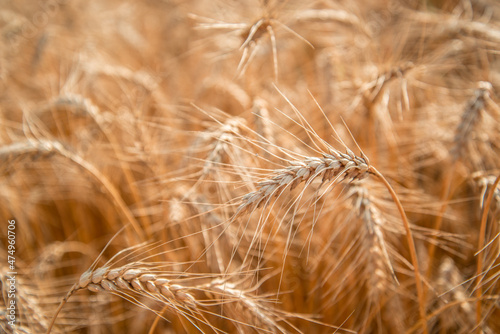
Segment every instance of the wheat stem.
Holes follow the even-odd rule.
[[[448,172],[446,173],[446,177],[444,182],[443,191],[440,197],[441,201],[443,202],[434,224],[433,228],[437,233],[441,229],[445,213],[448,207],[448,202],[452,195],[451,187],[457,164],[457,161],[455,161]],[[433,262],[436,249],[437,242],[435,242],[438,236],[436,233],[432,238],[428,250],[428,260],[426,276],[428,278],[432,275],[433,267]],[[428,293],[426,288],[424,294]]]
[[[428,333],[427,323],[426,319],[425,302],[421,275],[414,241],[409,222],[408,221],[405,212],[401,203],[397,195],[392,187],[385,177],[375,168],[372,166],[370,166],[369,171],[379,178],[386,187],[390,194],[397,207],[402,219],[406,234],[408,244],[415,277],[415,281],[417,292],[419,307],[419,312],[422,323],[424,334]]]
[[[495,180],[489,192],[482,211],[478,245],[478,249],[480,250],[483,248],[485,241],[486,225],[489,209],[491,205],[495,192],[496,188],[500,182],[500,174]],[[482,290],[482,286],[480,283],[484,274],[482,274],[483,260],[483,254],[481,251],[478,255],[476,276],[479,283],[476,289],[476,314],[477,330],[482,334],[482,330],[480,324],[482,320],[482,307],[481,300]]]
[[[77,284],[75,284],[68,292],[66,296],[63,298],[55,312],[52,318],[50,323],[47,328],[46,334],[50,334],[52,329],[59,314],[63,307],[66,303],[69,298],[78,288]]]

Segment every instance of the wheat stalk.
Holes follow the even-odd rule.
[[[466,20],[460,18],[455,16],[447,15],[439,15],[430,12],[412,11],[410,17],[414,20],[424,23],[438,24],[440,29],[441,34],[446,35],[463,33],[474,36],[474,35],[479,36],[478,40],[483,39],[498,43],[500,40],[500,29],[489,26],[483,22]]]
[[[292,166],[275,171],[274,176],[261,182],[257,185],[258,190],[247,194],[242,198],[242,202],[237,209],[233,219],[248,211],[253,211],[263,205],[267,207],[274,196],[280,196],[288,186],[292,190],[302,182],[306,182],[306,187],[311,184],[314,180],[321,177],[322,183],[329,182],[335,184],[347,179],[351,181],[356,180],[361,180],[371,174],[375,175],[386,187],[397,207],[403,221],[412,263],[418,297],[419,307],[419,312],[423,327],[424,333],[428,333],[425,311],[425,306],[424,293],[419,265],[414,240],[406,214],[400,201],[394,190],[388,181],[377,169],[370,165],[369,159],[361,152],[360,156],[356,156],[351,150],[347,149],[347,153],[342,153],[336,149],[330,148],[330,154],[323,154],[323,158],[311,157],[304,159],[306,160],[291,162]]]
[[[489,210],[496,192],[497,192],[497,188],[500,183],[500,174],[492,184],[491,188],[485,201],[482,209],[481,218],[481,222],[479,234],[478,249],[480,251],[478,255],[476,273],[477,281],[481,282],[485,274],[482,272],[483,268],[483,255],[481,251],[483,250],[485,241],[486,224]],[[477,302],[476,303],[476,320],[478,328],[480,328],[482,321],[482,303],[481,299],[483,290],[481,284],[478,284],[476,291]]]

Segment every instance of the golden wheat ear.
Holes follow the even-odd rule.
[[[273,204],[275,198],[283,195],[286,189],[292,190],[300,184],[305,182],[305,189],[316,179],[321,179],[321,185],[328,183],[333,186],[345,180],[351,181],[361,180],[371,174],[375,176],[387,189],[398,210],[402,220],[410,253],[418,298],[419,312],[424,333],[428,333],[425,305],[425,297],[415,243],[408,219],[398,196],[389,182],[370,162],[359,146],[357,147],[361,152],[361,156],[357,156],[347,146],[338,135],[338,139],[345,148],[347,153],[342,153],[331,146],[315,132],[313,128],[302,114],[275,84],[274,87],[290,106],[298,118],[301,125],[317,150],[320,151],[320,144],[328,147],[329,153],[322,153],[322,157],[307,157],[303,160],[290,161],[291,166],[284,169],[278,169],[274,171],[273,175],[258,183],[256,191],[246,194],[242,199],[233,219],[247,212],[252,213],[260,207],[267,207]],[[329,123],[333,132],[337,134],[331,123]],[[344,124],[356,143],[347,126],[344,121]],[[324,116],[324,111],[319,107]]]
[[[244,196],[240,205],[237,210],[237,215],[242,214],[248,211],[253,211],[263,205],[268,206],[273,197],[278,196],[284,192],[288,186],[291,191],[300,184],[305,183],[306,187],[316,179],[321,179],[322,182],[330,182],[335,183],[346,179],[351,180],[360,180],[367,176],[369,169],[369,165],[363,158],[355,156],[352,152],[345,154],[333,149],[328,154],[324,153],[322,158],[310,157],[304,160],[292,162],[292,166],[275,171],[272,177],[257,184],[258,190]]]

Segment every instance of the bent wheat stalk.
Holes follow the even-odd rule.
[[[410,226],[403,208],[401,203],[397,195],[392,187],[383,175],[377,170],[371,166],[370,171],[378,177],[387,188],[401,215],[403,222],[409,247],[410,255],[415,277],[418,300],[419,300],[419,312],[422,323],[423,330],[425,334],[428,333],[427,323],[426,318],[425,301],[421,275],[420,272],[416,250],[416,249]]]
[[[274,196],[278,196],[284,192],[289,185],[291,190],[304,181],[307,187],[314,179],[322,178],[322,183],[329,182],[335,184],[347,179],[354,180],[360,180],[371,174],[375,175],[386,187],[398,209],[402,219],[407,239],[414,274],[419,306],[419,313],[422,323],[424,333],[428,333],[426,318],[425,303],[422,281],[415,245],[410,225],[402,205],[396,193],[385,177],[374,167],[370,163],[368,158],[361,152],[360,156],[356,156],[351,150],[347,149],[347,153],[343,153],[330,147],[330,153],[320,158],[316,157],[308,157],[301,161],[292,162],[292,166],[275,171],[274,176],[259,183],[257,191],[249,193],[242,198],[242,202],[238,208],[233,219],[250,210],[252,212],[262,206],[267,207]]]

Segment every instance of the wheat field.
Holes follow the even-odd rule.
[[[1,327],[5,333],[354,333],[500,333],[500,2],[493,0],[379,0],[372,1],[296,0],[101,0],[0,1],[0,247]]]

